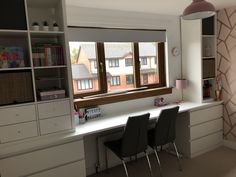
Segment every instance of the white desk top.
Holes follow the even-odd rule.
[[[178,104],[172,104],[167,106],[159,107],[153,107],[155,106],[134,110],[128,112],[124,112],[118,115],[105,115],[102,117],[88,121],[84,124],[77,126],[74,132],[68,133],[61,133],[44,137],[37,137],[39,138],[25,140],[24,142],[16,142],[9,144],[1,145],[0,152],[0,158],[8,157],[16,154],[28,152],[34,150],[65,143],[68,142],[83,138],[84,136],[109,130],[125,126],[126,123],[129,116],[144,114],[150,112],[150,119],[158,118],[161,110],[175,106]],[[194,111],[200,109],[209,107],[221,104],[223,102],[200,103],[185,102],[177,105],[180,106],[179,112]]]
[[[109,130],[120,127],[125,126],[126,123],[129,116],[139,115],[141,114],[150,113],[150,120],[158,118],[160,113],[162,109],[171,108],[169,107],[180,106],[179,113],[189,111],[193,111],[204,108],[209,107],[223,103],[221,102],[201,103],[183,102],[185,103],[177,104],[172,104],[161,107],[157,107],[153,106],[154,107],[148,107],[137,110],[131,110],[130,112],[126,112],[118,115],[106,115],[102,117],[87,121],[87,122],[83,124],[76,127],[76,131],[74,132],[74,136],[85,136],[91,134],[102,132],[108,130]]]

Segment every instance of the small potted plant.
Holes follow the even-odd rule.
[[[59,31],[59,27],[57,23],[55,21],[53,24],[53,31]]]
[[[39,31],[39,26],[38,22],[33,22],[32,25],[32,29],[35,31]]]
[[[43,31],[49,31],[49,26],[47,21],[44,21],[43,24]]]

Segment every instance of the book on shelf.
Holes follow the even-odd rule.
[[[24,51],[23,47],[13,46],[0,46],[0,68],[10,68],[25,67],[24,55]]]
[[[35,66],[51,66],[64,65],[64,59],[63,50],[63,46],[59,44],[35,44],[32,48],[33,56],[32,54],[34,65]]]

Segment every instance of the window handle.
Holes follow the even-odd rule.
[[[103,63],[102,62],[98,63],[100,64],[101,72],[103,73],[104,72]]]

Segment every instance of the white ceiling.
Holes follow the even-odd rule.
[[[66,4],[71,5],[83,7],[97,8],[104,9],[120,10],[127,11],[139,12],[154,13],[158,14],[177,15],[181,15],[185,7],[189,5],[192,1],[193,0],[66,0]],[[233,6],[236,6],[236,0],[207,0],[210,2],[215,6],[217,10]]]

